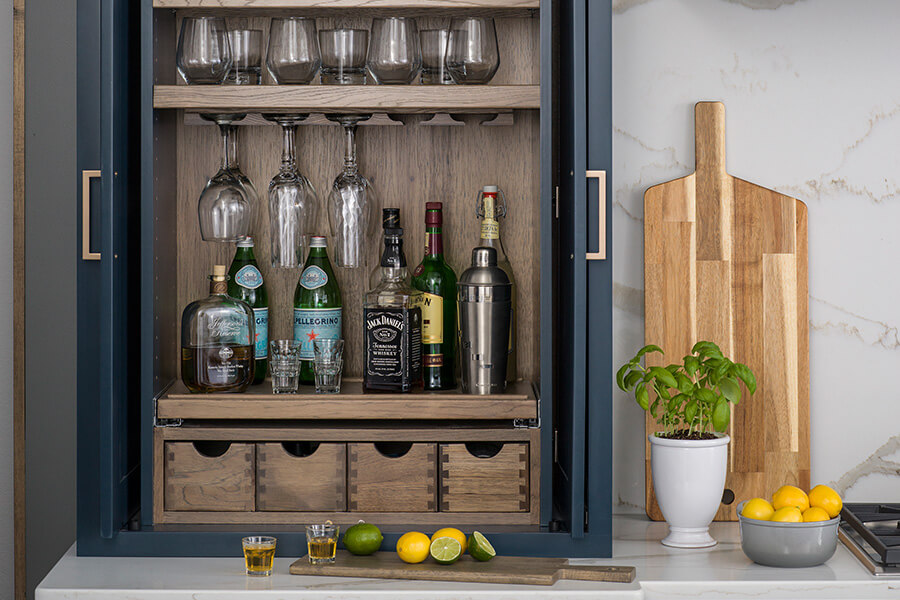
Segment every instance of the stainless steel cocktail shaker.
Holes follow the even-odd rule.
[[[511,285],[508,277],[497,265],[497,253],[494,248],[478,247],[473,250],[471,267],[464,271],[457,284],[458,291],[459,343],[461,362],[462,392],[472,394],[487,394],[505,391],[511,312]]]

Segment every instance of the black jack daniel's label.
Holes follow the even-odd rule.
[[[370,389],[402,391],[407,391],[421,382],[421,311],[418,307],[412,308],[383,308],[375,307],[364,309],[364,336],[365,386]]]

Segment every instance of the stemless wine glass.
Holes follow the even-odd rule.
[[[177,70],[187,84],[222,84],[232,65],[232,54],[224,17],[184,17],[177,46],[176,59]]]
[[[422,58],[416,21],[412,18],[402,17],[378,17],[373,19],[367,59],[367,66],[374,80],[380,84],[410,84],[418,74],[422,64]]]
[[[294,155],[295,139],[298,126],[308,115],[302,114],[278,114],[274,115],[264,115],[265,119],[281,124],[283,136],[283,146],[281,168],[271,181],[268,190],[272,266],[278,268],[295,268],[303,265],[310,235],[317,222],[318,199],[314,188],[307,178],[298,171]]]
[[[203,116],[218,123],[222,138],[222,163],[220,169],[207,183],[198,201],[198,214],[202,239],[206,241],[223,242],[235,242],[249,234],[253,218],[254,208],[251,197],[241,180],[234,175],[231,156],[232,152],[231,136],[233,127],[233,121],[242,119],[244,115],[221,114]]]
[[[449,31],[445,29],[420,30],[420,41],[422,56],[422,69],[421,80],[423,84],[452,84],[453,80],[446,66],[445,61]]]
[[[322,60],[321,73],[321,83],[326,84],[366,84],[366,59],[369,31],[361,29],[328,29],[319,31],[318,37]]]
[[[307,84],[312,80],[319,69],[321,62],[315,19],[303,17],[275,17],[271,21],[266,63],[271,76],[279,84]]]
[[[490,81],[499,67],[500,59],[495,25],[493,18],[478,17],[452,18],[447,48],[446,65],[452,78],[458,84],[483,84]]]
[[[344,128],[345,142],[344,168],[333,183],[330,195],[328,214],[335,249],[334,253],[336,265],[347,268],[356,268],[364,266],[368,241],[373,236],[372,227],[376,198],[372,185],[358,172],[355,139],[357,123],[371,117],[371,115],[335,115],[327,117],[341,124]]]
[[[245,29],[229,31],[228,37],[232,53],[232,64],[225,81],[226,83],[242,85],[252,84],[257,86],[261,81],[261,56],[262,30]]]

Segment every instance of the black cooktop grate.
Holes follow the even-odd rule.
[[[841,514],[844,521],[848,524],[870,545],[872,549],[881,559],[883,565],[890,566],[900,565],[900,504],[854,503],[844,505]]]

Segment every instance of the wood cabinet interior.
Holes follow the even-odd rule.
[[[397,111],[402,127],[359,126],[357,137],[358,169],[373,185],[378,198],[375,228],[370,234],[365,269],[336,269],[344,306],[345,378],[362,376],[362,306],[371,271],[377,266],[381,251],[380,207],[400,207],[407,259],[411,270],[421,261],[424,236],[424,209],[426,200],[444,202],[444,253],[458,275],[470,264],[471,249],[479,243],[480,222],[476,215],[476,196],[483,185],[498,184],[505,194],[509,214],[501,223],[502,238],[518,284],[518,326],[516,334],[520,378],[539,380],[540,238],[539,211],[540,135],[538,110],[515,110],[509,126],[482,126],[485,115],[462,117],[464,127],[427,127],[420,125],[432,115],[404,114],[401,106]],[[208,295],[208,278],[213,264],[230,264],[234,254],[234,244],[205,243],[200,238],[196,203],[206,182],[219,168],[221,141],[217,127],[186,125],[182,109],[156,110],[154,137],[155,182],[154,189],[159,247],[174,235],[174,274],[158,261],[156,278],[175,276],[174,308],[157,305],[156,314],[175,313],[170,324],[159,322],[160,336],[155,349],[163,372],[178,373],[180,321],[177,317],[189,302]],[[255,253],[267,286],[270,304],[269,339],[292,338],[293,295],[300,269],[274,269],[270,266],[267,185],[280,166],[281,134],[279,126],[238,126],[238,154],[241,169],[254,183],[261,197],[253,230]],[[343,144],[341,127],[331,124],[300,126],[295,150],[299,170],[311,180],[319,196],[318,232],[329,233],[326,211],[330,186],[342,167]],[[535,10],[496,18],[502,65],[491,84],[539,85],[539,21]],[[180,20],[193,9],[155,8],[155,84],[176,84],[174,52]],[[270,15],[298,13],[290,9],[260,11],[246,9],[227,13],[229,27],[262,29],[265,48]],[[327,13],[318,20],[318,27],[347,26],[370,28],[371,14],[363,10]],[[420,29],[447,26],[451,12],[434,9],[417,18]],[[161,231],[172,204],[174,233]],[[264,84],[272,82],[264,68]],[[169,249],[157,248],[162,257]],[[174,342],[174,348],[159,347]]]

